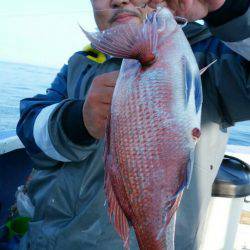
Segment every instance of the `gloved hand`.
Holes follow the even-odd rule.
[[[114,89],[119,73],[119,71],[114,71],[112,72],[103,74],[98,76],[94,78],[84,105],[83,108],[83,118],[84,124],[90,135],[98,140],[104,136],[108,117],[110,113],[110,107]]]
[[[208,13],[216,10],[220,8],[225,2],[225,0],[149,0],[148,5],[153,8],[156,8],[157,4],[162,4],[163,6],[167,6],[174,11],[174,15],[184,17],[189,21],[192,21],[204,18],[208,15]]]

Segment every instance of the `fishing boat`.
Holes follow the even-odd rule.
[[[202,245],[202,250],[231,250],[235,249],[239,250],[245,248],[234,248],[237,244],[237,239],[248,229],[250,233],[250,210],[242,212],[243,207],[248,201],[247,196],[250,196],[250,152],[244,152],[244,148],[228,146],[227,152],[222,163],[218,174],[213,186],[211,202],[207,216],[205,228],[206,232]],[[0,250],[14,249],[20,238],[27,228],[29,219],[11,218],[11,208],[16,201],[15,195],[19,186],[24,185],[33,168],[32,162],[25,150],[23,145],[17,136],[14,130],[9,131],[0,132],[0,224]],[[237,233],[239,225],[246,225],[245,229],[243,228],[240,236]],[[17,226],[13,224],[13,220],[17,225],[17,219],[25,225]],[[250,249],[249,245],[244,249]],[[215,228],[214,223],[218,223]],[[19,230],[23,232],[15,232]]]
[[[11,131],[0,132],[0,195],[0,225],[4,224],[8,217],[10,212],[9,210],[15,202],[15,194],[17,190],[17,187],[23,185],[28,177],[32,170],[32,162],[27,154],[23,145],[17,136],[14,130]]]

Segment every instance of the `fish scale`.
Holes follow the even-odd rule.
[[[135,231],[139,246],[141,250],[163,250],[172,248],[173,243],[166,242],[166,233],[167,227],[180,202],[184,188],[188,185],[191,175],[193,154],[198,137],[200,125],[201,95],[199,70],[190,46],[181,29],[168,9],[162,8],[150,14],[150,18],[144,21],[142,25],[122,25],[103,32],[92,35],[85,33],[95,47],[105,53],[124,58],[114,92],[111,107],[111,113],[107,128],[105,140],[105,188],[109,209],[109,213],[113,220],[114,226],[124,242],[124,247],[129,250],[129,222]],[[173,239],[173,235],[167,239]]]

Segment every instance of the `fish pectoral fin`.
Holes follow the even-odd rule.
[[[129,224],[127,218],[122,209],[118,201],[114,192],[110,176],[108,172],[106,172],[105,181],[105,189],[108,203],[110,219],[112,222],[112,217],[115,229],[122,239],[124,243],[124,248],[127,250],[131,249],[130,248],[129,243]]]
[[[191,91],[192,84],[193,80],[193,75],[192,75],[189,63],[186,57],[182,57],[182,62],[184,74],[185,90],[185,104],[188,105],[190,95]]]

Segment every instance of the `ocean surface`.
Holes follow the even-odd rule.
[[[19,118],[19,103],[21,99],[34,96],[34,95],[39,93],[44,94],[47,88],[53,80],[57,73],[59,69],[48,68],[37,66],[28,65],[11,63],[4,62],[0,62],[0,131],[11,130],[15,129],[17,122]]]
[[[19,104],[20,100],[24,98],[31,97],[37,94],[45,94],[46,90],[54,79],[59,70],[54,68],[49,68],[38,66],[29,65],[4,62],[0,62],[0,131],[14,130],[17,122],[19,118]],[[231,129],[231,134],[229,144],[233,145],[250,146],[250,121],[239,123]]]

